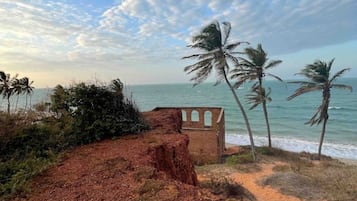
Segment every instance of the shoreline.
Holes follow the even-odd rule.
[[[336,157],[328,156],[339,161],[347,165],[350,165],[357,166],[357,160],[353,159],[340,158]],[[238,147],[243,145],[239,145],[230,143],[225,143],[225,148],[235,147],[238,146]],[[301,152],[296,152],[283,149],[282,150],[296,153],[300,153]]]

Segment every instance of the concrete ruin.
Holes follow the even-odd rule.
[[[221,160],[225,150],[225,126],[224,109],[219,107],[160,107],[153,109],[156,110],[175,109],[181,111],[181,132],[189,136],[190,141],[189,146],[189,150],[192,157],[196,164],[203,164],[221,162]]]

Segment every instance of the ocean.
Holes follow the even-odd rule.
[[[135,103],[141,111],[149,111],[156,107],[204,106],[222,107],[225,109],[226,143],[241,145],[248,145],[249,141],[248,136],[242,115],[233,99],[232,95],[225,83],[216,86],[212,83],[204,83],[194,87],[190,84],[174,84],[140,85],[126,86],[126,93]],[[314,92],[300,96],[288,102],[286,98],[293,93],[297,86],[292,84],[286,84],[276,81],[265,81],[265,86],[272,89],[271,95],[272,101],[268,105],[268,110],[271,129],[273,147],[296,152],[307,151],[305,152],[317,153],[321,130],[322,125],[314,126],[303,124],[308,121],[314,113],[321,102],[321,92]],[[338,158],[352,159],[357,160],[357,78],[346,78],[337,80],[341,83],[350,85],[354,88],[353,92],[342,90],[332,90],[327,129],[322,150],[323,154]],[[262,110],[260,106],[252,110],[248,110],[249,106],[246,102],[246,95],[251,84],[247,83],[237,90],[238,95],[246,110],[252,129],[256,145],[267,145],[267,135],[264,117]],[[35,89],[31,99],[32,105],[42,101],[48,101],[51,93],[51,89]],[[0,99],[0,104],[2,111],[6,106],[6,100]],[[20,97],[18,107],[24,107],[24,97]]]
[[[128,89],[140,110],[144,111],[151,110],[156,107],[205,106],[212,106],[221,107],[225,108],[226,141],[228,143],[242,145],[248,145],[249,141],[247,131],[241,113],[233,99],[232,94],[224,82],[216,86],[212,83],[204,83],[193,88],[191,84],[151,85],[129,86]],[[321,92],[314,92],[300,96],[288,102],[286,98],[293,93],[298,86],[291,84],[284,84],[278,81],[265,81],[265,86],[271,88],[271,93],[272,101],[267,105],[268,109],[272,138],[272,146],[290,151],[299,152],[304,151],[313,153],[317,153],[321,130],[322,125],[314,126],[303,124],[308,121],[321,103]],[[327,129],[322,149],[322,153],[333,157],[351,159],[357,160],[357,78],[339,79],[340,83],[351,85],[356,91],[351,92],[343,90],[332,90]],[[266,127],[261,105],[252,110],[248,110],[249,106],[246,101],[246,95],[250,88],[250,84],[246,84],[237,90],[238,95],[246,110],[252,129],[256,145],[268,145]]]

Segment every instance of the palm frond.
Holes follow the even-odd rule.
[[[281,61],[283,60],[274,60],[272,61],[271,61],[263,68],[268,69],[269,69],[274,67],[283,62]]]
[[[247,81],[243,79],[237,81],[233,84],[233,88],[237,89],[238,88],[244,83]]]
[[[321,110],[322,106],[319,106],[317,109],[317,110],[314,114],[310,119],[309,121],[305,122],[305,124],[310,124],[312,126],[316,124],[320,124],[318,123],[322,121],[321,120],[320,118],[317,118],[320,113],[321,113],[322,109]]]
[[[281,82],[284,82],[280,77],[270,73],[265,73],[265,75],[272,77]]]
[[[192,54],[194,55],[185,56],[180,59],[186,59],[198,57],[202,54]]]
[[[6,76],[5,72],[1,71],[0,72],[0,81],[4,81],[5,80],[7,76]]]
[[[328,72],[329,72],[335,59],[334,57],[327,65],[327,68]]]
[[[271,88],[268,88],[267,92],[264,87],[260,87],[258,82],[257,82],[252,86],[251,91],[251,93],[247,94],[247,102],[252,105],[250,108],[250,110],[254,109],[256,107],[260,104],[264,102],[271,102],[271,96],[270,98]]]
[[[246,67],[253,68],[255,67],[255,64],[252,62],[242,57],[237,57],[241,60],[240,64],[241,62],[241,65]]]
[[[341,89],[346,90],[350,90],[348,91],[352,92],[352,86],[348,85],[340,84],[331,84],[330,87],[333,88]]]
[[[223,26],[224,36],[222,46],[223,44],[223,46],[227,44],[228,39],[230,35],[231,29],[231,24],[228,22],[224,22],[221,24],[225,25]]]
[[[189,80],[194,81],[194,85],[192,86],[195,86],[201,83],[205,80],[206,80],[210,73],[211,73],[212,69],[210,66],[204,66],[206,67],[201,67],[197,72],[196,70],[196,75]]]
[[[187,66],[184,69],[184,71],[188,73],[186,74],[189,74],[196,71],[201,68],[207,68],[209,65],[211,69],[212,67],[213,69],[213,61],[215,61],[211,58],[209,58],[202,60],[197,62],[197,63]]]
[[[320,85],[317,85],[313,86],[303,86],[297,89],[294,93],[295,94],[293,94],[286,99],[289,100],[290,100],[296,97],[306,93],[316,91],[324,89],[322,88],[324,87]]]
[[[248,43],[246,42],[234,42],[236,43],[232,43],[225,46],[224,47],[225,50],[231,52],[240,45],[244,43]],[[235,54],[239,52],[233,52]],[[239,53],[243,54],[245,53],[241,52]]]
[[[225,54],[226,58],[230,61],[236,66],[240,65],[239,64],[239,62],[238,58],[233,56],[234,55],[229,54]]]
[[[336,79],[341,76],[346,72],[350,70],[350,68],[347,68],[343,69],[334,74],[332,78],[330,79],[330,83],[331,83]]]
[[[299,84],[305,86],[313,86],[320,85],[320,83],[313,82],[309,81],[290,81],[287,83],[292,84]]]

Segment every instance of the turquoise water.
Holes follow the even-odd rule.
[[[131,91],[132,96],[139,108],[144,111],[150,110],[159,106],[214,106],[225,108],[226,129],[226,141],[230,143],[243,145],[249,143],[248,137],[243,118],[234,101],[231,93],[224,83],[214,87],[212,83],[205,83],[194,87],[190,84],[158,85],[152,85],[132,86],[128,87],[128,91]],[[272,91],[271,96],[273,101],[268,104],[268,109],[271,127],[273,146],[292,151],[308,151],[316,154],[322,125],[316,126],[305,125],[304,123],[309,120],[321,102],[321,92],[306,94],[289,101],[285,99],[293,93],[297,86],[290,84],[286,85],[276,81],[266,81],[266,86],[271,87]],[[357,159],[357,79],[340,79],[341,83],[352,85],[355,91],[351,92],[342,90],[332,90],[331,100],[329,113],[330,117],[328,123],[322,153],[328,155],[343,158]],[[259,106],[253,110],[247,110],[248,116],[253,132],[256,144],[261,145],[266,145],[267,143],[265,122],[261,107]],[[245,108],[249,108],[246,102],[245,95],[249,88],[248,84],[237,90],[241,100],[245,105]]]
[[[156,107],[202,106],[211,106],[222,107],[225,109],[226,131],[226,141],[229,143],[243,145],[249,143],[248,137],[243,119],[229,90],[224,83],[214,87],[212,83],[205,83],[194,87],[190,84],[173,84],[130,86],[126,87],[126,93],[133,99],[140,110],[145,111],[151,110]],[[321,101],[321,93],[317,92],[303,95],[287,102],[286,98],[293,93],[297,86],[290,84],[286,85],[276,81],[266,81],[266,86],[271,87],[272,91],[271,96],[273,101],[268,104],[268,109],[271,126],[273,146],[287,150],[300,152],[305,151],[316,153],[321,129],[321,125],[317,126],[304,125],[314,113]],[[331,100],[329,113],[330,117],[328,123],[322,152],[323,154],[341,158],[357,159],[357,78],[351,78],[347,79],[339,79],[341,83],[352,85],[354,89],[352,93],[348,91],[340,90],[332,90]],[[260,106],[252,110],[247,110],[248,115],[253,132],[255,141],[257,145],[267,145],[265,120]],[[34,93],[31,99],[32,105],[42,101],[47,101],[52,89],[35,89]],[[237,90],[241,102],[245,104],[245,109],[250,107],[246,104],[245,95],[249,88],[248,84]],[[20,97],[18,107],[23,107],[25,104],[25,97]],[[6,108],[6,100],[0,99],[2,110]],[[15,96],[12,102],[16,101]]]

